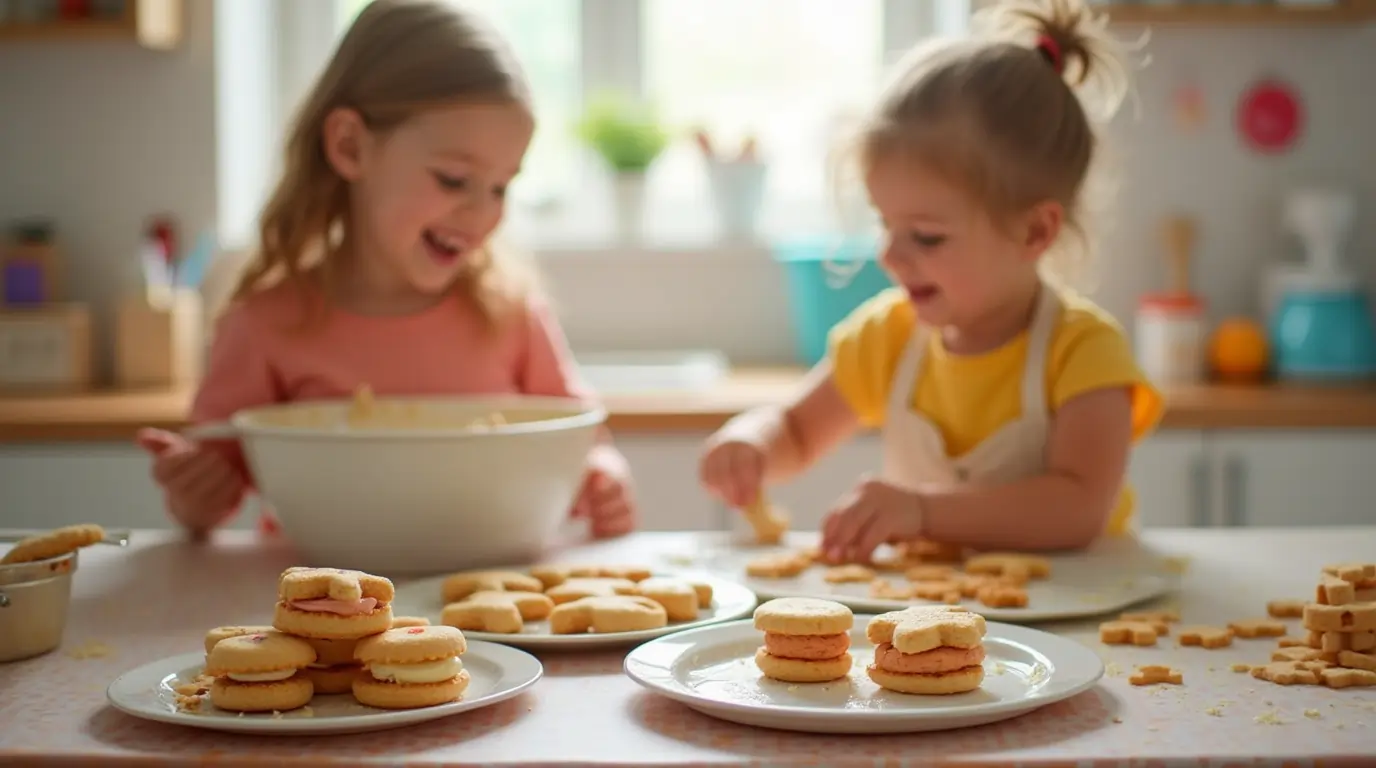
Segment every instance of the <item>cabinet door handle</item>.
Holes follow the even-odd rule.
[[[1190,467],[1191,479],[1191,500],[1189,514],[1189,525],[1193,527],[1210,527],[1212,519],[1209,488],[1209,468],[1205,456],[1195,456]]]
[[[1242,460],[1235,456],[1230,456],[1225,463],[1224,472],[1224,525],[1230,527],[1243,527],[1246,522],[1245,508],[1246,504],[1246,466]]]

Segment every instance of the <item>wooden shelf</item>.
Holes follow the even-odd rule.
[[[169,50],[180,44],[183,31],[183,0],[126,0],[124,13],[118,18],[77,19],[67,20],[60,19],[31,23],[16,21],[0,22],[0,45],[27,43],[78,42],[101,40],[130,41],[147,48],[158,50]]]
[[[1135,24],[1185,26],[1342,26],[1346,25],[1357,26],[1376,21],[1376,0],[1347,0],[1343,3],[1321,6],[1270,4],[1204,3],[1190,2],[1173,5],[1145,3],[1106,3],[1097,5],[1116,24]]]

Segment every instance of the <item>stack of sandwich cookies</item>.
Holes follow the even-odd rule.
[[[210,692],[211,702],[219,709],[242,712],[288,711],[306,705],[314,696],[314,686],[302,671],[317,658],[315,652],[304,640],[269,630],[265,632],[234,636],[217,641],[209,652],[205,673],[214,677]]]
[[[866,669],[869,677],[882,688],[907,694],[947,695],[967,692],[979,688],[983,681],[985,619],[958,606],[924,606],[886,613],[873,618],[867,626],[867,637],[875,646],[874,662]]]
[[[338,694],[350,692],[361,670],[355,659],[355,647],[359,639],[379,634],[391,628],[393,624],[391,605],[395,589],[388,579],[360,572],[336,569],[294,567],[284,571],[279,580],[278,601],[275,608],[274,627],[280,631],[300,637],[312,646],[318,658],[306,671],[319,694]]]
[[[768,678],[791,683],[825,682],[842,678],[850,672],[853,662],[850,653],[850,632],[854,621],[851,609],[834,601],[812,598],[780,598],[763,603],[754,612],[754,627],[764,633],[764,645],[757,650],[755,661],[762,673]]]
[[[469,684],[470,678],[459,657],[467,650],[466,640],[459,629],[446,626],[420,626],[394,629],[359,641],[354,655],[366,672],[354,679],[353,694],[360,704],[385,709],[407,709],[434,706],[459,700]]]

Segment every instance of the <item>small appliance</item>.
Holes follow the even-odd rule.
[[[1306,264],[1284,277],[1270,322],[1270,332],[1276,376],[1284,381],[1334,381],[1376,378],[1376,323],[1359,278],[1343,265],[1342,251],[1355,215],[1355,202],[1351,194],[1331,189],[1311,188],[1294,191],[1286,199],[1283,218],[1286,226],[1304,243]]]

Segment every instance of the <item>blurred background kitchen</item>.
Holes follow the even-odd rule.
[[[506,233],[539,261],[585,374],[608,396],[618,437],[637,473],[648,529],[712,528],[726,518],[696,487],[696,455],[701,438],[737,409],[781,397],[819,354],[826,327],[884,284],[871,262],[862,208],[832,193],[825,160],[838,129],[876,87],[888,62],[924,35],[962,33],[974,0],[469,0],[512,39],[533,81],[541,125],[512,202]],[[1124,39],[1149,34],[1136,94],[1109,127],[1106,147],[1113,186],[1094,197],[1107,212],[1099,255],[1083,286],[1133,332],[1143,364],[1167,385],[1172,407],[1160,432],[1137,449],[1132,468],[1144,525],[1322,525],[1376,521],[1376,354],[1370,293],[1376,286],[1376,0],[1127,0],[1101,4]],[[253,238],[255,216],[276,169],[280,125],[363,0],[0,0],[0,528],[87,521],[138,527],[166,524],[143,457],[129,442],[139,424],[179,425],[218,304]],[[866,437],[778,494],[805,528],[878,457],[876,442]]]

